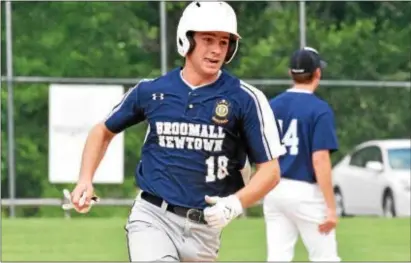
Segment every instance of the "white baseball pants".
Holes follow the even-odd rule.
[[[211,228],[207,225],[192,222],[188,219],[166,211],[166,206],[158,207],[142,199],[139,194],[132,208],[126,225],[129,259],[131,262],[140,261],[150,262],[163,261],[215,261],[218,256],[218,252],[220,245],[221,230]]]
[[[308,251],[310,261],[340,261],[337,251],[337,245],[335,229],[327,234],[320,233],[318,229],[319,225],[323,222],[326,217],[326,206],[321,192],[318,185],[282,178],[278,186],[274,189],[265,197],[263,207],[266,226],[267,252],[267,261],[292,261],[294,256],[294,249],[300,233],[303,242]]]

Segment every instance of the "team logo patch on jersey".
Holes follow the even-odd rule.
[[[218,124],[224,124],[228,122],[228,118],[230,107],[230,105],[228,101],[224,99],[217,101],[214,112],[214,116],[212,118],[213,121]]]

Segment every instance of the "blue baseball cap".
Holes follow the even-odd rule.
[[[292,74],[296,74],[313,73],[317,68],[323,69],[328,65],[320,56],[317,50],[313,48],[309,47],[305,47],[298,50],[293,53],[291,57],[289,66]]]

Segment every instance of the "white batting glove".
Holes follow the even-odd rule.
[[[210,227],[215,228],[222,228],[229,224],[229,223],[243,212],[243,208],[241,203],[237,196],[233,195],[228,196],[223,198],[216,196],[210,197],[206,195],[205,198],[206,202],[212,206],[204,209],[204,217]]]
[[[79,209],[72,203],[71,199],[71,195],[69,190],[68,189],[64,189],[63,192],[64,197],[69,201],[69,203],[63,204],[62,207],[63,210],[67,210],[74,209],[79,213],[88,213],[90,210],[93,204],[98,203],[100,200],[100,198],[96,196],[93,196],[91,199],[90,205],[83,207],[85,208]],[[79,206],[83,206],[85,202],[86,198],[85,192],[80,199],[79,204]]]

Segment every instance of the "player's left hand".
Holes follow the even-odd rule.
[[[335,211],[328,211],[327,214],[326,220],[321,224],[319,226],[319,232],[324,234],[328,234],[330,231],[336,227],[338,218]]]
[[[204,215],[205,219],[210,227],[215,228],[222,228],[229,224],[232,220],[238,216],[243,212],[243,208],[241,203],[237,196],[233,195],[228,196],[223,198],[216,196],[210,197],[206,195],[205,197],[205,201],[212,206],[204,209]]]

